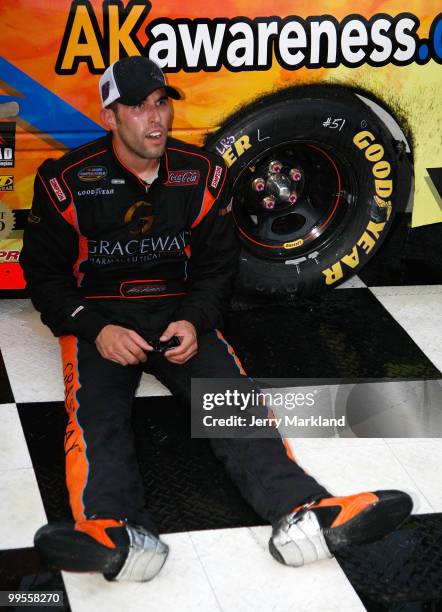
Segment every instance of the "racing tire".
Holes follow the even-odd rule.
[[[242,244],[236,286],[238,293],[270,295],[310,295],[323,289],[337,286],[359,271],[378,250],[390,229],[396,210],[404,210],[411,193],[413,181],[412,165],[405,151],[404,142],[395,140],[381,119],[351,91],[339,86],[311,86],[290,88],[265,97],[242,109],[226,121],[215,134],[208,135],[205,147],[223,157],[229,167],[232,192],[232,214]]]

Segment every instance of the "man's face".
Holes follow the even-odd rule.
[[[144,159],[158,159],[164,154],[171,116],[171,110],[165,89],[161,88],[154,91],[136,106],[130,106],[119,104],[113,113],[115,120],[111,127],[115,139],[132,154]]]

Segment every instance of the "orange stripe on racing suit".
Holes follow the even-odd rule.
[[[79,378],[77,355],[77,340],[75,336],[68,335],[59,338],[62,360],[65,389],[65,405],[68,416],[68,422],[64,442],[66,461],[66,482],[69,493],[70,505],[75,522],[86,518],[84,510],[83,493],[88,480],[89,464],[87,457],[87,448],[84,438],[82,429],[77,420],[77,412],[79,405],[77,398],[77,393],[81,386]]]
[[[124,521],[113,519],[93,519],[89,520],[85,520],[77,521],[75,525],[75,530],[84,532],[108,548],[116,548],[115,544],[106,532],[106,529],[110,527],[121,527],[124,525]]]
[[[247,376],[247,375],[242,365],[233,348],[227,341],[221,332],[217,329],[215,329],[216,334],[219,339],[226,345],[228,352],[231,355],[235,362],[240,372],[243,376]]]

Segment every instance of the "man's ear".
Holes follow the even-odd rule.
[[[102,109],[100,114],[101,120],[106,129],[111,130],[112,130],[116,129],[117,125],[116,124],[116,119],[114,111],[109,108],[105,108],[103,109]]]

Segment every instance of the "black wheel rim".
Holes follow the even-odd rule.
[[[357,194],[354,172],[346,159],[335,151],[318,143],[308,142],[287,142],[263,152],[250,163],[237,178],[234,188],[233,216],[240,236],[249,249],[261,257],[273,259],[292,259],[317,250],[338,237],[356,204]]]

